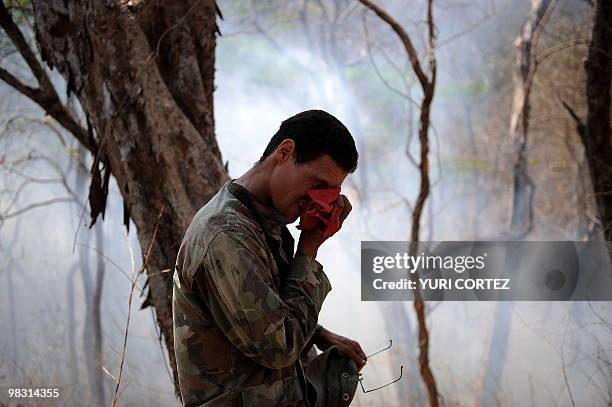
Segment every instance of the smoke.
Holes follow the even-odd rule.
[[[316,108],[326,110],[344,122],[356,139],[361,163],[342,188],[355,208],[340,232],[320,249],[319,256],[333,288],[323,307],[319,322],[330,330],[359,341],[367,355],[383,348],[393,339],[393,347],[370,360],[363,371],[365,387],[375,387],[396,379],[401,365],[405,366],[403,381],[376,392],[356,395],[355,405],[424,405],[426,398],[418,371],[416,327],[411,303],[384,304],[360,301],[360,242],[364,240],[408,240],[411,208],[419,187],[419,173],[406,152],[418,159],[418,104],[422,96],[400,43],[388,27],[356,2],[335,1],[311,2],[227,2],[219,2],[224,15],[217,51],[215,106],[215,131],[231,177],[238,177],[256,162],[282,120],[300,111]],[[465,240],[495,238],[506,229],[510,211],[511,165],[507,137],[514,39],[529,8],[528,1],[475,0],[470,2],[436,1],[438,77],[430,135],[432,192],[422,219],[423,240]],[[506,304],[445,302],[428,304],[431,366],[447,404],[570,404],[569,388],[576,405],[604,405],[609,399],[610,303],[510,303]],[[78,374],[85,374],[82,335],[86,316],[82,275],[74,271],[80,250],[89,250],[90,270],[95,270],[97,252],[82,245],[89,230],[81,222],[82,205],[64,202],[42,207],[5,221],[0,229],[0,362],[0,384],[62,385],[72,397],[88,398],[85,378],[74,384],[69,358],[76,352]],[[123,208],[117,186],[112,183],[104,226],[106,269],[102,302],[104,367],[112,374],[117,374],[125,326],[132,262],[128,245],[132,246],[136,271],[142,262],[133,224],[127,237],[122,226]],[[127,404],[177,405],[150,309],[139,311],[139,301],[134,301],[121,400]],[[47,126],[23,119],[10,124],[0,140],[0,155],[13,159],[34,150],[57,159],[72,183],[75,169],[69,166],[75,151],[62,146]],[[423,2],[379,1],[409,32],[423,56]],[[40,119],[42,111],[0,83],[2,126],[18,114]],[[15,208],[67,195],[62,184],[36,183],[22,189]],[[580,238],[576,229],[560,236],[564,217],[541,217],[531,240]],[[34,161],[21,168],[33,177],[57,177],[56,169],[46,161]],[[1,173],[0,190],[15,192],[23,179],[14,173]],[[580,182],[568,169],[557,182]],[[539,177],[540,197],[555,199]],[[505,356],[488,352],[495,337]],[[74,350],[66,339],[69,328],[77,334]],[[482,377],[491,362],[496,375]],[[1,209],[6,208],[10,194],[2,194]],[[105,374],[107,394],[115,383]],[[495,329],[500,320],[507,322],[505,331]],[[532,166],[535,174],[546,174],[540,165]],[[574,216],[574,209],[567,207],[563,216]],[[299,231],[289,227],[296,238]]]

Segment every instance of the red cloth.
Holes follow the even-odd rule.
[[[340,187],[317,189],[308,190],[307,193],[311,200],[302,213],[300,217],[300,223],[297,229],[306,230],[311,229],[322,224],[326,227],[323,231],[323,237],[326,238],[332,235],[340,229],[340,218],[341,209],[333,204],[339,195],[340,191]]]

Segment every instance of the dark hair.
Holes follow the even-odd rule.
[[[344,171],[352,173],[357,168],[358,155],[353,137],[346,127],[334,116],[322,110],[309,110],[297,114],[283,121],[279,129],[270,141],[259,161],[261,164],[286,138],[295,141],[295,163],[304,163],[314,160],[325,154],[329,155]]]

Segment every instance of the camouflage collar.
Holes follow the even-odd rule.
[[[246,205],[250,210],[254,210],[256,219],[261,225],[267,233],[276,238],[280,238],[282,227],[290,223],[291,223],[284,215],[274,208],[267,205],[260,200],[247,189],[241,185],[235,182],[235,178],[227,181],[227,187],[232,194],[242,202],[246,199],[251,205]]]

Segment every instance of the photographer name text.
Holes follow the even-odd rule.
[[[456,273],[460,275],[467,271],[480,271],[485,269],[487,253],[479,256],[439,256],[422,254],[414,256],[404,253],[396,253],[395,256],[377,256],[372,258],[372,270],[374,274],[405,272],[411,273],[411,277],[392,281],[386,281],[382,278],[377,278],[372,281],[373,288],[377,290],[413,290],[417,289],[430,290],[510,290],[510,279],[504,278],[443,278],[439,275],[435,277],[421,277],[415,278],[415,273],[434,273],[439,274],[443,271]]]

